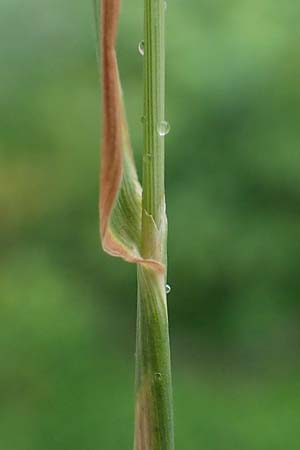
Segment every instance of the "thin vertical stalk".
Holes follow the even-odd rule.
[[[165,0],[145,0],[144,61],[144,119],[143,184],[143,190],[139,184],[132,154],[118,70],[116,54],[116,42],[120,0],[102,0],[101,24],[102,70],[103,120],[99,210],[100,214],[100,232],[103,249],[108,253],[138,265],[137,337],[136,342],[136,411],[135,450],[174,450],[173,435],[172,397],[169,338],[166,293],[166,275],[167,259],[166,246],[167,224],[165,209],[164,174],[164,109],[165,70],[164,27]],[[98,2],[95,15],[99,19]]]
[[[135,450],[174,450],[171,372],[167,306],[166,293],[166,273],[160,273],[150,268],[139,265],[138,270],[138,295],[137,318],[136,357],[136,401]],[[165,210],[164,165],[164,137],[160,131],[160,127],[164,123],[165,103],[165,40],[164,36],[165,6],[164,0],[145,0],[144,37],[144,140],[143,163],[143,183],[141,253],[144,259],[152,259],[160,262],[166,266],[167,260],[167,250],[166,246],[167,224]]]

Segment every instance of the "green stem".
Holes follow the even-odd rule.
[[[166,290],[166,274],[161,274],[140,266],[138,272],[137,340],[136,345],[136,407],[135,450],[174,450],[171,371]],[[142,236],[141,249],[143,257],[159,260],[166,265],[167,261],[166,245],[167,225],[165,210],[164,165],[164,137],[159,134],[160,125],[164,122],[165,96],[165,56],[164,23],[165,9],[164,0],[145,0],[144,61],[144,142],[143,165],[143,197]]]
[[[144,148],[143,181],[143,205],[148,214],[152,215],[158,226],[161,219],[161,205],[164,195],[164,137],[159,135],[158,130],[160,124],[164,121],[165,105],[165,58],[164,17],[165,13],[164,8],[164,0],[145,0],[144,45],[144,120]],[[144,226],[144,232],[147,233],[147,227]]]

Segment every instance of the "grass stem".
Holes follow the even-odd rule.
[[[166,291],[166,273],[160,273],[139,264],[138,269],[138,296],[137,319],[136,356],[136,401],[135,450],[174,450],[171,370]],[[160,130],[165,121],[165,0],[145,0],[144,33],[144,130],[142,218],[141,251],[143,257],[159,261],[167,267],[167,248],[166,244],[167,230],[167,222],[165,210],[165,196],[164,175],[165,169],[164,142],[165,138]]]

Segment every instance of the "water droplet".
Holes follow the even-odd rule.
[[[162,378],[162,374],[158,372],[154,374],[154,376],[156,381],[160,381]]]
[[[144,42],[143,40],[139,42],[138,46],[138,50],[140,54],[140,55],[144,56],[145,49],[144,46]]]
[[[170,131],[170,124],[166,121],[162,121],[158,126],[158,132],[160,136],[166,136]]]
[[[171,291],[171,286],[168,284],[166,284],[166,294],[169,294]]]
[[[164,3],[164,9],[166,12],[167,8],[167,1],[165,0]]]

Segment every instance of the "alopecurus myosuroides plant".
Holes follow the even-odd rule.
[[[140,52],[144,57],[144,112],[143,116],[144,136],[142,188],[139,183],[132,154],[118,70],[115,46],[120,5],[120,0],[96,0],[101,2],[99,10],[102,60],[102,93],[103,111],[102,156],[100,188],[100,226],[102,245],[105,251],[137,265],[138,288],[136,350],[136,396],[135,419],[135,450],[174,450],[171,371],[166,290],[167,256],[167,224],[165,203],[164,172],[164,139],[169,127],[165,119],[165,43],[164,30],[166,1],[162,0],[144,0],[144,38],[139,47]]]

